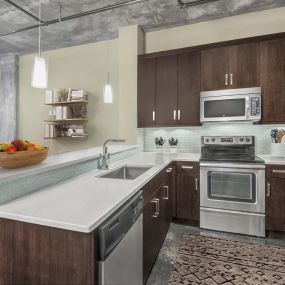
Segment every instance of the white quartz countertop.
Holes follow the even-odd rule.
[[[257,155],[266,162],[265,163],[265,164],[270,165],[285,165],[285,156],[281,156],[267,155]]]
[[[165,154],[149,153],[143,152],[112,164],[111,163],[109,171],[95,170],[26,196],[0,206],[0,217],[25,222],[87,233],[91,232],[96,228],[111,214],[115,211],[172,161],[199,161],[200,154],[182,153],[184,154]],[[135,180],[125,180],[101,178],[96,177],[126,164],[140,166],[154,166]]]
[[[51,169],[55,169],[57,167],[61,167],[98,158],[102,152],[102,147],[97,147],[95,148],[91,148],[83,150],[69,152],[58,154],[53,155],[49,155],[47,159],[41,163],[33,166],[25,167],[17,169],[4,169],[0,167],[0,181],[4,181],[4,180],[13,178],[14,177],[19,178],[19,177],[37,173]],[[109,153],[114,154],[129,150],[134,149],[138,147],[137,145],[109,145],[108,148]]]

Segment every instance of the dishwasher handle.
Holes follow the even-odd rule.
[[[125,233],[122,233],[121,236],[119,236],[117,240],[116,240],[106,249],[105,254],[107,256],[113,251],[122,240],[125,236]]]

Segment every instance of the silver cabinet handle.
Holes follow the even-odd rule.
[[[228,74],[225,74],[225,86],[228,86]]]
[[[180,168],[190,170],[194,168],[193,166],[183,166]]]
[[[172,168],[167,168],[166,172],[169,173],[173,172],[172,171]]]
[[[198,178],[195,178],[195,191],[198,191]]]
[[[273,173],[281,174],[285,174],[285,170],[275,170],[274,168]]]
[[[173,114],[174,122],[176,119],[176,109],[175,111],[174,109]]]
[[[271,196],[271,187],[270,183],[267,183],[267,187],[266,196],[269,197]]]
[[[233,74],[231,72],[230,77],[230,84],[232,87],[233,83]]]
[[[153,215],[153,218],[157,218],[159,216],[160,212],[160,210],[159,199],[155,198],[151,200],[152,201],[150,202],[155,204],[155,211]]]
[[[180,122],[181,115],[181,111],[179,109],[178,111],[178,119]]]
[[[153,118],[152,118],[154,122],[155,120],[155,114],[156,116],[155,112],[154,110],[152,116],[153,114]]]
[[[166,196],[162,198],[165,200],[169,200],[169,186],[163,186],[163,187],[166,191]]]

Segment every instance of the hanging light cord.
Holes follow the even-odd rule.
[[[39,50],[39,57],[41,57],[41,0],[39,0],[39,36],[38,40]]]

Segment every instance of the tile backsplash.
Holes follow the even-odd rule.
[[[178,150],[181,152],[186,152],[199,153],[201,145],[201,136],[212,136],[243,135],[256,136],[256,153],[261,154],[269,154],[271,141],[270,132],[272,128],[285,128],[285,125],[254,125],[246,123],[238,123],[234,124],[209,124],[198,127],[164,128],[148,128],[140,130],[140,135],[144,141],[144,151],[156,151],[154,140],[155,137],[162,137],[166,140],[165,144],[164,151],[169,151],[168,139],[172,136],[179,139]]]

